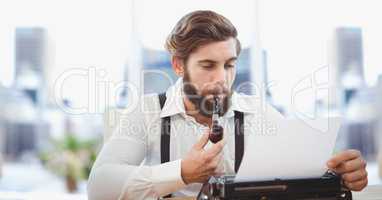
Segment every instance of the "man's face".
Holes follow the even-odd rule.
[[[229,104],[229,99],[232,93],[231,89],[235,76],[236,70],[235,68],[237,56],[236,49],[236,42],[234,38],[227,39],[229,40],[219,42],[215,42],[199,47],[195,52],[191,53],[185,65],[184,76],[184,91],[187,97],[196,107],[202,115],[209,117],[212,115],[213,101],[213,96],[220,96],[221,104],[223,106],[221,114],[222,115],[228,110]]]

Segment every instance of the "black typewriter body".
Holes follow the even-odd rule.
[[[204,184],[197,198],[199,200],[352,200],[352,193],[347,189],[342,187],[342,181],[340,177],[334,174],[326,174],[320,178],[302,179],[282,180],[278,179],[270,181],[240,182],[234,182],[234,176],[229,176],[211,177],[209,181]]]

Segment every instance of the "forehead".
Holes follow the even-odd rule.
[[[200,60],[207,59],[218,61],[225,61],[233,57],[237,57],[236,48],[236,42],[234,38],[230,38],[230,39],[224,41],[214,42],[204,45],[200,47],[194,52],[190,54],[190,59],[196,61]]]

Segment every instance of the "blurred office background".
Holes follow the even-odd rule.
[[[259,95],[286,116],[296,115],[307,118],[334,115],[343,115],[345,119],[337,142],[336,151],[348,148],[359,149],[367,160],[370,180],[369,184],[381,184],[382,168],[381,138],[382,126],[382,45],[380,20],[382,16],[377,2],[370,0],[358,1],[340,0],[336,1],[324,0],[314,1],[292,0],[285,1],[267,0],[246,0],[228,1],[208,0],[188,1],[152,0],[96,1],[2,0],[0,7],[0,199],[86,199],[86,180],[92,164],[102,144],[104,134],[109,134],[116,125],[115,109],[127,108],[134,93],[130,88],[138,88],[142,93],[163,92],[177,80],[171,68],[169,57],[163,46],[166,37],[180,17],[193,10],[206,9],[217,11],[231,20],[238,30],[243,49],[239,59],[234,90],[245,93]],[[265,85],[265,90],[260,90],[255,85]]]

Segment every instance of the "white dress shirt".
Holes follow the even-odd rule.
[[[154,199],[171,193],[175,196],[196,196],[200,189],[202,184],[196,183],[186,185],[183,181],[181,175],[181,160],[208,129],[205,125],[199,124],[193,117],[186,115],[183,100],[182,80],[181,78],[166,91],[167,101],[161,111],[157,94],[146,95],[134,106],[127,107],[122,114],[112,136],[104,142],[104,146],[99,154],[91,172],[88,183],[88,192],[89,200],[144,199]],[[260,103],[259,99],[254,96],[243,95],[233,92],[231,106],[222,118],[226,143],[223,149],[223,160],[221,169],[227,174],[234,174],[235,153],[234,122],[234,111],[240,111],[244,113],[244,135],[262,133],[262,129],[266,128],[265,118],[279,118],[283,116],[269,105]],[[161,164],[160,155],[161,117],[171,116],[170,162]],[[204,149],[208,148],[213,144],[209,142]]]

